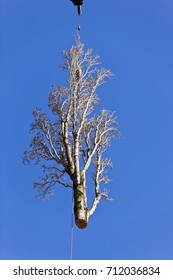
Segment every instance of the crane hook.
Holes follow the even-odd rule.
[[[78,14],[79,15],[83,14],[82,13],[82,11],[81,6],[82,6],[84,1],[82,0],[69,0],[72,1],[75,6],[77,6]]]

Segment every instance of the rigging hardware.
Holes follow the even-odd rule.
[[[71,0],[76,7],[77,5],[78,15],[81,15],[82,13],[82,11],[81,6],[82,6],[84,1],[82,0]]]

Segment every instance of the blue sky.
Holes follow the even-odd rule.
[[[81,40],[88,47],[92,47],[95,53],[99,53],[104,67],[110,68],[116,76],[100,89],[101,105],[110,110],[116,111],[123,139],[114,141],[108,153],[112,158],[114,168],[109,173],[112,180],[109,184],[110,194],[115,200],[110,203],[102,201],[85,230],[74,229],[74,259],[173,259],[173,99],[173,2],[169,0],[112,0],[108,1],[98,0],[85,0],[81,22]],[[1,0],[1,61],[0,124],[1,128],[0,147],[1,158],[0,163],[0,259],[70,259],[71,191],[60,186],[56,187],[54,196],[45,202],[35,199],[36,194],[32,187],[32,182],[37,180],[41,170],[36,166],[24,166],[21,159],[30,142],[29,126],[32,121],[32,109],[38,106],[47,111],[47,97],[51,90],[51,84],[64,85],[65,73],[58,68],[62,61],[61,50],[70,48],[73,43],[77,25],[77,14],[76,9],[69,0]]]

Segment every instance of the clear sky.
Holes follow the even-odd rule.
[[[173,259],[173,4],[172,0],[85,0],[81,20],[81,40],[88,47],[93,48],[94,52],[100,54],[103,66],[112,70],[115,74],[114,78],[100,88],[101,104],[107,109],[115,111],[118,116],[119,127],[124,139],[113,141],[108,153],[112,158],[114,168],[109,173],[112,180],[107,186],[114,201],[110,203],[104,201],[100,203],[96,212],[89,222],[87,229],[81,230],[74,228],[74,259]],[[65,73],[58,67],[62,62],[61,50],[70,48],[73,43],[77,25],[77,10],[69,0],[1,0],[1,74],[0,111],[0,249],[0,259],[70,259],[71,198],[71,190],[59,186],[55,187],[55,194],[47,201],[40,201],[35,198],[36,194],[32,187],[32,182],[38,179],[40,171],[38,166],[23,166],[22,161],[23,150],[27,150],[30,142],[29,126],[32,121],[32,109],[38,106],[47,111],[47,99],[51,89],[51,84],[64,85]]]

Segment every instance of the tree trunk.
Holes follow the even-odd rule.
[[[88,219],[88,211],[86,197],[85,179],[85,177],[80,175],[80,177],[81,179],[79,184],[76,182],[73,183],[74,197],[74,208],[75,222],[78,228],[82,229],[87,227]]]

